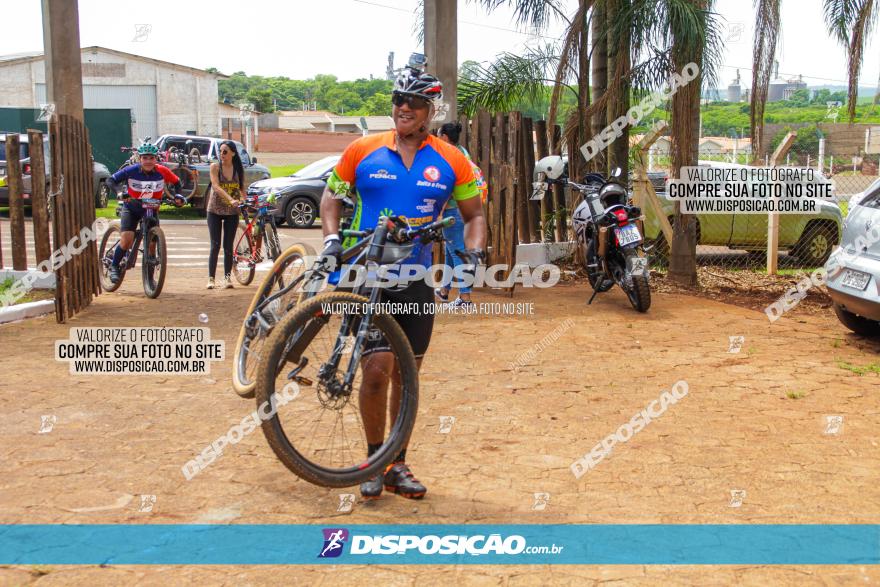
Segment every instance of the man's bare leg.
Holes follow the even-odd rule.
[[[402,384],[398,367],[392,353],[373,353],[362,361],[363,379],[359,394],[360,409],[368,444],[368,456],[381,447],[385,439],[386,409],[390,409],[391,417],[390,427],[393,427],[400,409],[402,390]],[[386,488],[409,498],[422,498],[426,490],[413,476],[404,463],[408,440],[384,476],[381,474],[361,485],[361,494],[366,498],[374,498],[380,496],[384,483]],[[389,399],[387,392],[389,380],[391,384],[391,393]],[[419,358],[416,362],[419,370],[423,359]]]

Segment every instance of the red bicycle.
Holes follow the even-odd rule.
[[[265,243],[267,258],[273,261],[280,255],[281,251],[279,238],[273,215],[269,211],[276,198],[273,193],[246,196],[245,202],[239,206],[243,210],[244,220],[239,225],[241,232],[237,239],[234,250],[233,267],[233,275],[240,284],[247,285],[251,283],[254,277],[256,265],[264,260],[261,254],[262,245]]]

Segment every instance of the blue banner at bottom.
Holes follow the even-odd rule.
[[[163,564],[602,564],[749,565],[880,564],[880,525],[335,525],[0,525],[0,564]]]

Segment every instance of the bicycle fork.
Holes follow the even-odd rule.
[[[360,318],[360,322],[351,347],[351,357],[341,384],[338,388],[338,392],[347,395],[351,393],[352,387],[363,352],[363,344],[367,337],[372,320],[374,307],[381,292],[376,288],[371,291],[369,304]],[[337,372],[349,339],[352,323],[355,318],[349,315],[344,317],[338,333],[336,346],[329,360],[321,368],[321,375],[324,379]]]

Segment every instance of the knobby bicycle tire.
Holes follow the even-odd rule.
[[[400,371],[401,387],[400,411],[381,448],[361,463],[343,468],[330,468],[310,461],[293,446],[285,433],[277,411],[262,421],[261,427],[271,448],[281,462],[292,472],[304,480],[322,487],[350,487],[363,482],[382,472],[406,444],[412,432],[418,408],[418,372],[415,356],[403,330],[389,314],[374,314],[371,322],[385,335]],[[351,306],[370,302],[365,297],[345,292],[330,292],[320,294],[302,302],[273,329],[266,343],[265,358],[260,364],[256,389],[257,408],[274,398],[276,380],[288,340],[298,332],[302,332],[313,319],[317,319],[325,304],[343,304]],[[305,387],[300,393],[312,393],[312,387]],[[292,429],[298,423],[288,423]]]
[[[245,344],[250,342],[247,338],[247,322],[262,301],[271,294],[279,277],[290,263],[301,258],[305,263],[308,258],[313,258],[317,255],[312,247],[303,243],[298,243],[285,250],[276,260],[272,269],[260,284],[249,306],[237,339],[233,361],[233,388],[239,396],[246,398],[253,398],[256,385],[256,378],[252,382],[246,378],[247,364],[251,357],[242,355],[246,352]]]
[[[112,221],[102,237],[99,249],[98,262],[99,278],[102,289],[106,292],[114,292],[121,286],[124,276],[124,268],[121,268],[120,280],[114,284],[110,279],[103,262],[104,257],[108,254],[107,248],[110,240],[115,232],[117,236],[117,243],[121,236],[120,221]]]
[[[159,226],[152,226],[147,232],[144,239],[144,251],[142,257],[142,274],[144,291],[147,297],[154,299],[159,296],[163,288],[166,275],[168,262],[166,240],[164,233]],[[154,280],[151,274],[151,264],[148,260],[148,258],[159,256],[159,261],[157,265],[158,274]],[[156,242],[156,255],[149,256],[150,242],[155,236]]]

